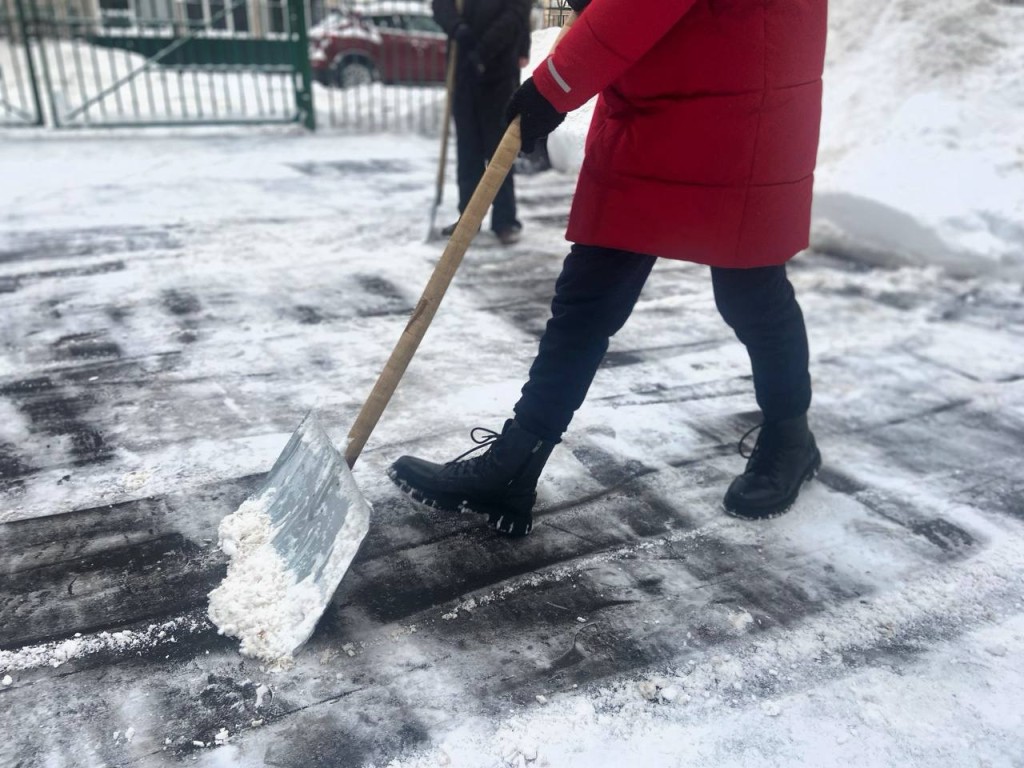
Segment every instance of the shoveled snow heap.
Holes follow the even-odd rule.
[[[333,502],[319,508],[305,525],[312,526],[300,545],[291,537],[281,537],[284,545],[274,539],[278,531],[287,527],[289,515],[283,502],[273,507],[279,489],[267,487],[224,519],[219,528],[220,547],[230,558],[226,579],[210,593],[208,615],[221,633],[239,638],[243,654],[265,661],[273,668],[287,668],[296,649],[309,638],[356,553],[368,527],[370,511],[343,462],[325,435],[314,430],[302,432],[302,442],[332,460],[319,462],[320,483],[328,483],[323,497]],[[315,546],[313,564],[299,565],[309,552],[280,551],[278,546]],[[339,521],[337,516],[343,508],[345,517]],[[296,571],[305,568],[300,581]]]
[[[299,583],[272,542],[273,530],[267,507],[275,495],[275,489],[268,489],[259,496],[248,500],[222,521],[219,530],[220,548],[231,558],[225,580],[210,593],[209,616],[221,633],[240,638],[241,652],[279,667],[287,666],[295,648],[308,638],[320,614],[323,598],[320,590],[311,578]]]

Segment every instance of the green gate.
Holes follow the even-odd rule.
[[[29,46],[28,28],[23,0],[0,0],[0,126],[7,127],[34,126],[43,125],[43,111],[35,65]]]
[[[19,3],[20,21],[25,30],[43,103],[38,110],[54,128],[298,123],[315,128],[304,0],[0,0]]]

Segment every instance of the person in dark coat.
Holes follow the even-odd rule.
[[[520,83],[521,59],[529,57],[530,0],[462,0],[460,13],[454,0],[433,0],[433,16],[456,45],[458,54],[453,105],[457,147],[457,178],[459,190],[459,212],[464,211],[483,174],[487,162],[498,146],[506,128],[505,108]],[[517,218],[513,177],[509,174],[493,202],[491,229],[504,245],[518,241],[522,227]],[[449,237],[456,227],[452,224],[441,231]]]
[[[805,321],[786,272],[786,262],[808,245],[812,188],[819,132],[828,0],[776,0],[758,3],[721,0],[569,0],[580,16],[556,49],[513,95],[507,118],[519,118],[525,151],[557,127],[568,113],[599,93],[567,230],[572,247],[556,284],[551,316],[521,396],[503,430],[479,441],[487,453],[441,465],[405,455],[388,470],[394,482],[415,498],[441,508],[468,509],[487,514],[491,527],[520,536],[531,531],[537,480],[549,456],[584,399],[611,338],[624,325],[657,258],[679,259],[709,265],[717,309],[750,354],[755,395],[764,420],[745,469],[731,484],[724,496],[724,510],[740,518],[761,519],[777,516],[793,505],[803,482],[815,474],[822,460],[806,418],[812,395]]]

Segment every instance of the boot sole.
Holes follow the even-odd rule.
[[[485,505],[481,505],[459,496],[443,495],[430,496],[415,488],[403,480],[393,468],[389,468],[387,472],[388,476],[397,487],[407,496],[419,504],[434,509],[451,512],[472,513],[482,515],[496,515],[500,518],[505,515],[515,516],[515,511],[500,507],[489,507]]]
[[[809,466],[791,497],[787,498],[781,506],[771,508],[744,510],[728,506],[723,500],[723,509],[727,515],[739,519],[749,521],[759,521],[775,519],[789,511],[796,501],[803,486],[817,475],[822,463],[820,451],[818,451],[814,459]]]
[[[489,516],[488,527],[505,534],[509,536],[509,532],[501,529],[502,522],[506,519],[518,518],[522,515],[505,507],[489,507],[476,504],[467,500],[460,505],[460,512]],[[529,534],[533,528],[532,514],[530,515],[524,532],[511,534],[517,536],[524,536]],[[495,520],[494,525],[490,524],[491,519]]]
[[[387,470],[388,476],[397,487],[407,496],[417,503],[430,508],[443,511],[460,512],[466,500],[460,497],[442,495],[430,496],[415,488],[404,481],[392,467]]]

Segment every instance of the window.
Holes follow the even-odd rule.
[[[102,25],[109,28],[125,27],[129,27],[133,25],[135,20],[135,16],[129,0],[100,0],[99,4],[99,8]]]
[[[247,0],[179,0],[184,5],[185,15],[189,29],[228,32],[244,33],[249,31]]]
[[[379,29],[388,29],[401,30],[403,27],[401,17],[397,15],[388,14],[384,15],[374,15],[369,17],[372,24]]]
[[[423,32],[443,35],[444,33],[440,26],[431,17],[426,16],[411,15],[406,17],[406,28],[415,32]]]

